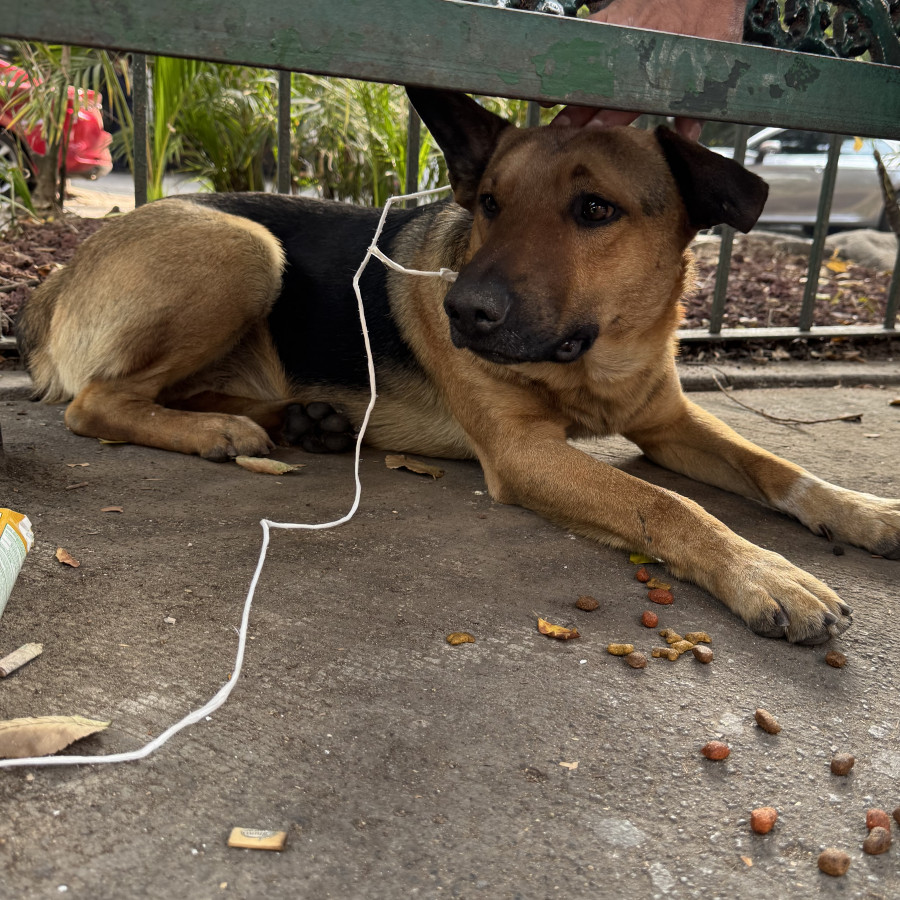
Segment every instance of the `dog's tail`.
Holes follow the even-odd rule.
[[[52,322],[58,299],[65,289],[67,270],[63,269],[54,273],[40,286],[33,291],[15,320],[15,329],[20,357],[31,376],[34,386],[34,398],[50,403],[64,402],[72,398],[72,392],[64,387],[56,367],[53,363],[49,351]]]

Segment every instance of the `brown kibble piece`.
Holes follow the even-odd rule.
[[[641,566],[636,572],[635,576],[638,581],[644,583],[649,582],[651,578],[650,574],[645,567]]]
[[[474,643],[475,639],[471,634],[463,632],[458,632],[447,635],[446,641],[453,646],[457,646],[464,643]]]
[[[575,604],[577,608],[586,611],[593,611],[597,609],[600,603],[593,597],[585,595],[580,597]]]
[[[831,762],[831,773],[838,776],[846,776],[854,766],[855,762],[855,758],[850,754],[838,754],[834,756]]]
[[[653,648],[651,654],[653,658],[666,658],[673,662],[678,659],[680,655],[676,650],[667,647],[665,648]]]
[[[666,640],[670,644],[677,640],[681,640],[682,636],[670,628],[664,628],[657,633]]]
[[[755,833],[763,835],[769,833],[774,826],[778,815],[776,809],[772,807],[762,807],[756,809],[751,812],[750,821],[751,828]]]
[[[626,656],[629,654],[634,652],[634,645],[622,643],[610,643],[607,647],[608,653],[618,656]]]
[[[767,733],[772,734],[778,734],[782,729],[780,725],[772,714],[761,708],[755,710],[755,721],[760,728]]]
[[[867,811],[866,820],[866,827],[870,831],[876,827],[880,827],[885,829],[890,833],[890,818],[886,812],[877,808],[872,808]]]
[[[689,632],[684,635],[684,639],[688,640],[695,644],[702,643],[711,643],[711,639],[708,633],[696,631],[697,632]]]
[[[654,628],[658,625],[659,619],[657,614],[650,611],[644,611],[641,618],[641,624],[646,627],[650,628]]]
[[[670,591],[662,589],[653,589],[648,592],[648,599],[652,602],[662,605],[671,605],[674,601],[674,597]]]
[[[710,741],[701,748],[701,753],[708,759],[715,761],[723,760],[728,757],[730,753],[730,749],[725,743],[717,741]]]
[[[713,651],[709,647],[702,645],[697,645],[692,648],[692,652],[695,658],[702,663],[705,664],[711,663],[714,657]]]
[[[638,669],[646,668],[647,660],[643,653],[637,652],[631,652],[625,656],[625,660],[630,667]]]
[[[825,656],[825,660],[828,665],[837,668],[843,668],[847,662],[847,658],[844,654],[834,650],[830,650]]]
[[[862,848],[864,852],[870,855],[878,855],[887,851],[891,845],[891,834],[889,828],[885,828],[881,826],[875,826],[869,833],[863,843]]]
[[[847,871],[851,861],[848,854],[836,848],[827,848],[818,856],[818,866],[821,871],[829,875],[836,877],[843,876]]]
[[[680,654],[684,653],[691,649],[695,646],[692,642],[685,640],[671,642],[670,648],[676,650]]]

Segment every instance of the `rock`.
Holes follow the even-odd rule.
[[[881,271],[893,270],[897,259],[898,247],[897,236],[890,232],[882,232],[871,229],[859,229],[831,234],[826,240],[826,247],[830,252],[836,250],[841,258]]]

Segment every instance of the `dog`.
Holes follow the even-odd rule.
[[[530,508],[576,533],[664,560],[673,574],[711,592],[758,634],[805,644],[822,643],[849,627],[852,610],[828,586],[778,555],[744,540],[691,500],[633,477],[574,448],[568,439],[623,434],[656,464],[789,513],[811,529],[886,557],[900,558],[900,502],[838,488],[750,443],[683,396],[674,364],[681,297],[693,275],[688,245],[697,231],[725,223],[747,232],[763,209],[768,187],[741,166],[667,130],[538,128],[519,130],[464,95],[409,87],[410,99],[446,156],[454,200],[390,212],[380,246],[409,269],[458,271],[454,284],[368,266],[361,283],[380,392],[365,437],[375,448],[453,458],[478,458],[493,499]],[[64,420],[74,433],[221,459],[267,453],[277,444],[298,443],[311,450],[346,450],[369,402],[367,371],[351,280],[373,237],[380,211],[321,201],[268,194],[204,195],[162,199],[112,222],[83,244],[72,261],[32,294],[16,328],[38,395],[48,403],[70,401]]]

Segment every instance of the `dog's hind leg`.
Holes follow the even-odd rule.
[[[167,408],[166,401],[202,391],[225,369],[235,371],[236,357],[249,350],[248,368],[254,367],[253,350],[281,287],[282,248],[273,235],[253,222],[181,201],[165,201],[142,208],[108,227],[84,246],[68,269],[54,309],[52,337],[39,352],[50,362],[65,393],[75,396],[66,413],[66,423],[75,433],[196,454],[212,459],[266,453],[273,445],[264,428],[244,415]]]

